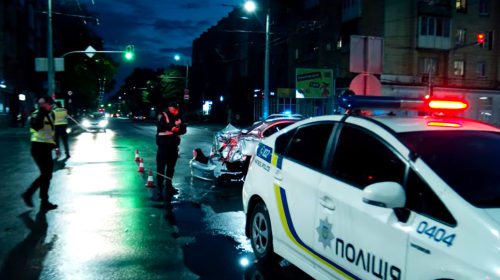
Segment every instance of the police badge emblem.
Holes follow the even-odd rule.
[[[331,242],[334,238],[334,236],[332,232],[332,226],[333,225],[328,222],[328,218],[325,218],[325,220],[320,220],[320,224],[316,229],[319,235],[318,240],[321,244],[322,243],[324,248],[329,247],[331,248]]]

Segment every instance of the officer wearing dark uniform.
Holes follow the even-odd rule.
[[[40,170],[41,174],[26,191],[22,196],[23,200],[30,207],[34,207],[31,199],[36,190],[40,189],[41,208],[47,210],[51,210],[58,207],[48,201],[48,192],[53,170],[53,163],[52,152],[56,147],[54,139],[54,131],[55,127],[54,122],[54,114],[51,110],[53,102],[53,99],[49,97],[44,97],[39,99],[39,110],[33,112],[30,125],[31,127],[31,152],[32,156]],[[59,149],[56,149],[57,158],[60,154]]]
[[[56,146],[58,149],[61,137],[64,145],[66,156],[68,158],[70,157],[68,141],[67,126],[68,128],[68,113],[66,109],[62,108],[62,106],[61,102],[56,102],[56,109],[54,110],[55,118],[55,138]]]
[[[177,190],[172,186],[172,181],[178,156],[178,147],[180,144],[180,135],[184,135],[186,132],[186,126],[182,122],[179,113],[180,105],[175,101],[169,103],[167,110],[158,116],[156,143],[158,145],[157,158],[157,178],[158,192],[156,196],[151,199],[158,201],[164,201],[163,193],[164,183],[166,180],[167,193],[177,193]]]

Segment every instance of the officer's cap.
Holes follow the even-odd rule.
[[[173,101],[169,103],[168,106],[169,107],[173,107],[175,109],[180,109],[180,107],[177,101]]]

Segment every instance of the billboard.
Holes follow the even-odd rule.
[[[310,69],[296,68],[296,98],[329,98],[333,97],[334,90],[333,89],[333,70],[329,69]]]

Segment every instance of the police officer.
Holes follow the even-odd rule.
[[[55,139],[56,147],[59,148],[60,139],[61,137],[64,145],[66,157],[69,158],[70,156],[68,142],[67,125],[68,127],[68,114],[66,109],[62,108],[62,106],[61,102],[56,102],[56,109],[54,110],[55,118],[55,123],[54,121],[55,129]]]
[[[167,193],[173,194],[179,192],[172,186],[172,181],[178,156],[178,147],[180,144],[180,135],[186,134],[186,126],[182,122],[179,113],[180,106],[176,101],[168,103],[168,109],[158,116],[156,142],[158,146],[157,157],[157,178],[158,192],[156,196],[151,199],[157,201],[164,201],[163,193],[164,183],[166,180]],[[167,170],[165,174],[165,166]]]
[[[56,147],[54,137],[54,115],[51,111],[53,99],[47,96],[39,99],[39,110],[36,110],[32,115],[30,123],[32,136],[31,137],[31,152],[32,156],[40,170],[41,174],[23,194],[22,197],[24,201],[29,207],[33,207],[32,196],[37,189],[40,189],[41,208],[47,210],[57,209],[57,205],[50,203],[48,199],[48,192],[53,170],[53,165],[52,150],[56,148],[56,154],[58,158],[60,155],[60,151]]]

